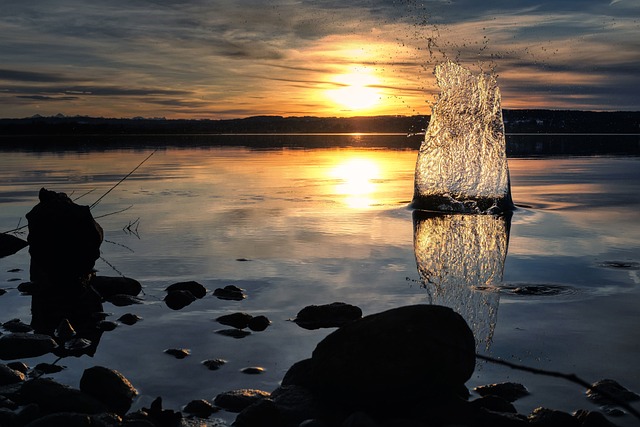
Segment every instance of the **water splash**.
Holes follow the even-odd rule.
[[[475,76],[467,69],[451,61],[436,66],[436,79],[441,92],[433,108],[430,122],[418,155],[416,166],[412,207],[425,210],[471,213],[497,213],[514,209],[510,189],[509,172],[506,158],[504,125],[502,115],[500,94],[495,75],[481,74]]]

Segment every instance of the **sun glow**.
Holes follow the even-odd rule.
[[[364,110],[372,108],[381,102],[381,90],[377,87],[380,83],[379,80],[374,76],[370,74],[362,72],[354,72],[354,73],[338,75],[333,80],[334,85],[339,87],[327,90],[326,95],[330,100],[337,104],[350,110]]]

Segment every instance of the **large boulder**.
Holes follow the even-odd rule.
[[[138,394],[136,389],[132,385],[121,373],[115,370],[99,366],[95,366],[85,370],[80,381],[80,390],[102,402],[107,408],[121,416],[125,415],[130,408],[134,398]]]
[[[432,305],[416,305],[402,307],[371,315],[345,325],[329,335],[317,345],[309,362],[305,363],[306,376],[298,382],[324,397],[337,401],[348,401],[371,407],[390,404],[412,406],[425,398],[460,395],[467,392],[464,384],[471,376],[475,368],[475,341],[472,332],[462,317],[448,307]]]

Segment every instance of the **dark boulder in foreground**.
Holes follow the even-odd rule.
[[[37,404],[43,413],[73,412],[87,414],[95,414],[107,412],[107,408],[104,404],[93,397],[81,391],[56,382],[50,379],[37,378],[25,382],[22,386],[19,392],[17,403],[24,405],[31,403]]]
[[[187,291],[191,293],[195,297],[199,299],[203,298],[206,294],[207,291],[205,287],[199,283],[194,281],[188,281],[186,282],[181,282],[175,283],[167,287],[166,290],[167,292],[178,291]]]
[[[11,234],[5,233],[0,233],[0,258],[2,258],[13,254],[19,251],[28,245],[27,241],[19,238]]]
[[[190,292],[186,290],[175,290],[167,293],[164,299],[165,304],[172,310],[179,310],[189,305],[196,300],[196,297]]]
[[[115,295],[126,295],[135,296],[139,295],[142,290],[141,284],[136,280],[131,278],[124,277],[96,276],[91,279],[90,284],[103,299],[108,299]]]
[[[368,406],[399,404],[405,405],[415,403],[429,396],[459,393],[475,369],[475,340],[472,332],[462,317],[447,307],[432,305],[413,305],[394,309],[368,316],[348,324],[330,334],[316,346],[311,358],[306,386],[317,392],[338,400],[355,399]]]
[[[95,398],[101,402],[110,410],[123,417],[130,408],[134,398],[137,394],[137,390],[132,385],[121,373],[115,370],[99,366],[95,366],[85,370],[80,381],[80,390],[85,393]]]
[[[358,307],[341,302],[333,302],[335,303],[320,305],[311,305],[304,308],[299,312],[294,320],[297,325],[303,328],[313,330],[313,329],[339,327],[362,317],[362,310]]]

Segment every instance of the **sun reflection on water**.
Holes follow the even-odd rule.
[[[331,178],[337,181],[335,188],[336,193],[344,197],[344,201],[350,208],[366,208],[376,204],[376,200],[375,194],[382,176],[378,163],[370,159],[360,158],[351,158],[340,163],[330,170],[329,174]]]

